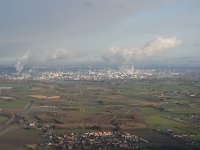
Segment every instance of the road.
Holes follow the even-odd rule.
[[[27,115],[30,110],[32,106],[33,102],[30,101],[23,109],[23,111],[13,116],[3,124],[0,126],[0,136],[1,136],[13,129],[17,128],[17,126],[15,118],[17,118],[14,116],[18,116],[19,117]]]

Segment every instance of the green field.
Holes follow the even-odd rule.
[[[16,100],[14,101],[8,101],[10,102],[6,101],[0,101],[0,109],[21,109],[25,107],[25,105],[29,102],[25,100]]]
[[[0,125],[7,121],[9,118],[9,117],[4,115],[0,115]]]
[[[0,100],[0,108],[2,110],[0,117],[0,125],[10,118],[4,116],[11,116],[15,114],[21,114],[25,119],[18,122],[10,121],[10,129],[0,137],[1,142],[3,138],[10,139],[12,134],[17,134],[23,139],[24,133],[31,133],[32,137],[29,138],[27,142],[16,143],[16,149],[24,148],[25,143],[30,144],[37,144],[35,140],[44,129],[31,128],[30,130],[24,131],[24,126],[29,122],[35,122],[49,127],[53,126],[56,134],[75,133],[80,134],[86,132],[97,130],[105,130],[112,131],[117,129],[126,132],[135,133],[152,142],[149,148],[153,149],[160,146],[165,148],[168,146],[168,143],[174,143],[175,146],[167,149],[185,148],[182,142],[192,143],[193,142],[200,143],[199,132],[200,134],[200,124],[199,120],[192,117],[192,114],[198,114],[200,111],[199,92],[200,83],[193,83],[180,80],[174,81],[152,80],[154,81],[142,80],[108,80],[104,81],[64,81],[52,82],[28,81],[7,83],[5,80],[0,83],[2,87],[12,87],[14,88],[1,92],[0,96],[4,97],[13,97],[13,100]],[[30,95],[40,95],[44,97],[38,98],[30,97]],[[184,136],[184,138],[173,138],[173,135]],[[59,96],[54,99],[46,99],[52,96]],[[11,141],[18,138],[14,136]],[[0,128],[0,134],[4,130]],[[16,129],[12,130],[13,124]],[[0,150],[4,145],[2,147],[0,142]],[[160,145],[158,141],[162,141]]]

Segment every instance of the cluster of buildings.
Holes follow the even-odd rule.
[[[128,150],[139,149],[144,149],[146,145],[147,146],[149,145],[149,141],[135,135],[120,131],[96,131],[96,130],[80,134],[70,133],[67,134],[55,132],[55,128],[57,128],[53,125],[43,124],[43,120],[35,115],[35,119],[30,121],[25,117],[23,115],[19,114],[14,116],[14,120],[17,124],[21,124],[23,129],[35,129],[40,131],[39,135],[40,135],[41,138],[44,138],[44,142],[41,143],[36,146],[42,149],[56,148],[57,149],[66,149],[70,150],[77,149],[94,149],[92,150],[101,149],[107,150],[114,149],[124,149]]]
[[[200,113],[192,113],[190,116],[190,118],[197,120],[200,120]]]
[[[50,133],[48,142],[46,143],[46,147],[51,147],[55,148],[72,150],[75,149],[95,149],[93,150],[99,149],[103,149],[107,150],[114,149],[124,149],[128,150],[139,149],[143,149],[145,145],[149,144],[150,143],[146,140],[135,135],[131,135],[127,133],[121,134],[116,134],[112,132],[106,131],[96,131],[94,132],[90,132],[82,134],[75,134],[73,133],[69,134],[65,134],[61,136],[60,136],[56,134],[51,134]]]
[[[34,80],[95,80],[114,79],[135,79],[154,78],[170,78],[174,77],[179,76],[179,73],[167,70],[163,71],[159,71],[152,69],[137,69],[125,67],[124,68],[116,69],[104,69],[106,70],[88,69],[89,70],[83,72],[79,71],[39,71],[35,71],[23,73],[10,73],[2,74],[1,73],[0,78],[4,78],[12,80],[29,80],[27,79]]]

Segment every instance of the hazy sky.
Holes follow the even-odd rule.
[[[34,65],[61,64],[65,65],[70,64],[99,63],[114,64],[112,63],[123,64],[141,63],[164,64],[200,64],[200,50],[200,0],[0,0],[0,62],[2,66],[7,64],[23,68],[22,64],[26,65],[30,64]]]

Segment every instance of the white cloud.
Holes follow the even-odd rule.
[[[131,63],[135,61],[140,61],[147,60],[147,58],[154,56],[169,50],[181,44],[182,42],[174,37],[168,38],[160,37],[156,37],[155,39],[148,42],[142,47],[140,48],[125,48],[113,47],[108,50],[104,56],[98,55],[97,55],[93,52],[84,50],[84,51],[80,50],[61,48],[46,51],[46,52],[42,51],[39,53],[37,52],[33,53],[27,52],[23,55],[18,58],[16,63],[15,66],[17,72],[21,72],[23,70],[24,66],[25,63],[32,64],[48,64],[46,65],[52,64],[63,63],[65,62],[66,64],[71,62],[86,63],[102,63],[106,62],[117,63],[126,64]]]
[[[147,58],[152,56],[157,55],[165,51],[167,51],[181,44],[182,42],[181,40],[177,40],[176,37],[166,38],[159,36],[160,37],[156,37],[155,39],[148,42],[147,43],[144,47],[140,48],[123,48],[113,47],[109,49],[107,54],[105,57],[105,59],[110,61],[113,62],[118,62],[120,61],[124,63],[129,63],[130,61],[139,60],[143,60]]]
[[[45,60],[49,61],[54,60],[64,60],[66,61],[82,57],[82,53],[75,50],[72,50],[64,48],[58,48],[60,49],[56,49],[51,51],[46,52],[48,53],[46,56]]]
[[[57,49],[53,51],[50,57],[50,59],[57,60],[64,59],[68,59],[74,56],[75,54],[74,55],[73,51],[67,49],[61,48],[62,49]]]

